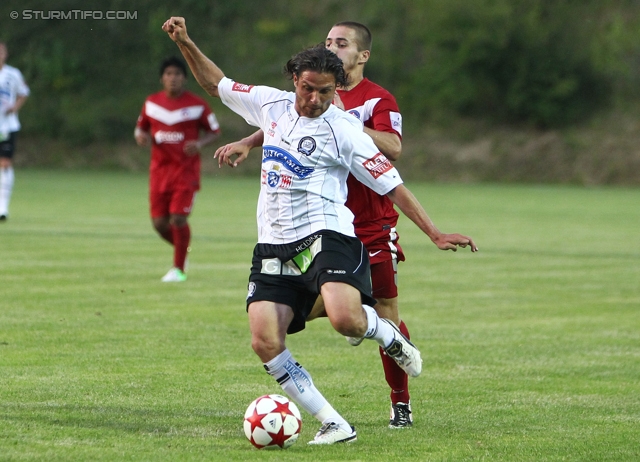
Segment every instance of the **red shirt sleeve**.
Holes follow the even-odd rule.
[[[399,122],[401,124],[401,118],[399,109],[395,100],[390,94],[388,94],[381,98],[375,105],[372,116],[369,120],[367,126],[377,131],[393,133],[397,134],[402,140],[401,126],[398,126]]]
[[[146,114],[145,107],[146,109],[146,100],[145,103],[142,108],[141,112],[137,120],[136,127],[139,128],[144,131],[149,131],[150,127],[150,121]]]
[[[205,102],[203,112],[200,118],[200,124],[205,131],[216,133],[220,133],[220,126],[217,119],[215,115],[211,110],[209,106]]]

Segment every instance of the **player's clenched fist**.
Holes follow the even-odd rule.
[[[168,33],[169,37],[175,42],[183,42],[187,40],[187,36],[186,23],[184,18],[180,17],[171,17],[162,25],[162,30]]]

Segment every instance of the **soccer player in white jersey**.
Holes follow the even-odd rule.
[[[9,213],[9,205],[14,183],[14,171],[12,161],[16,142],[17,134],[21,127],[18,117],[18,112],[25,102],[30,92],[20,71],[16,68],[6,64],[8,53],[6,44],[0,41],[0,222],[6,221]]]
[[[290,59],[285,68],[294,85],[295,92],[287,92],[268,87],[241,84],[230,79],[202,53],[188,35],[184,18],[172,17],[161,26],[178,46],[197,80],[204,89],[265,133],[262,162],[261,188],[258,204],[258,242],[254,250],[247,300],[247,308],[252,338],[252,347],[268,371],[293,400],[323,424],[310,444],[327,444],[356,441],[356,431],[327,401],[315,386],[309,373],[295,360],[285,344],[286,334],[301,331],[318,294],[322,294],[327,315],[334,329],[343,335],[374,340],[411,376],[418,376],[423,368],[420,353],[392,322],[378,317],[373,307],[367,251],[354,234],[353,215],[346,206],[346,180],[349,173],[380,194],[385,194],[441,248],[455,250],[459,246],[478,250],[471,238],[458,234],[444,234],[437,229],[419,203],[403,184],[399,174],[363,131],[361,121],[332,105],[337,86],[346,86],[347,81],[341,60],[323,45],[304,50]]]
[[[395,161],[400,157],[402,150],[402,117],[395,99],[389,91],[371,81],[364,76],[364,68],[371,55],[372,35],[367,27],[357,22],[348,21],[335,24],[326,36],[325,45],[340,58],[349,77],[349,87],[338,89],[334,103],[362,121],[365,133],[370,135],[378,149],[390,160]],[[379,316],[392,320],[406,337],[410,338],[409,329],[399,314],[398,301],[397,262],[405,260],[404,253],[398,241],[399,235],[396,229],[399,216],[392,201],[385,195],[380,195],[359,182],[352,174],[347,178],[348,194],[346,205],[353,213],[355,233],[367,248],[370,264],[373,295],[377,302],[374,307]],[[412,426],[413,420],[407,374],[380,348],[380,353],[385,379],[390,389],[390,408],[389,429],[400,429]],[[225,164],[235,167],[246,159],[250,150],[263,145],[263,131],[259,131],[239,141],[218,148],[214,156],[218,158],[220,167]],[[322,315],[324,308],[320,297],[308,320]],[[354,347],[360,344],[361,339],[347,338]]]

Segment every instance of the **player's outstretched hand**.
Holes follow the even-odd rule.
[[[214,154],[214,159],[218,159],[219,167],[220,169],[225,164],[233,168],[236,167],[247,158],[251,147],[239,141],[238,141],[224,145],[217,149]],[[233,156],[236,156],[235,160],[231,160]]]
[[[442,250],[450,250],[457,251],[457,247],[465,248],[469,246],[472,252],[477,252],[478,248],[470,237],[455,233],[453,234],[442,234],[433,242]]]
[[[185,42],[188,38],[185,19],[181,17],[171,17],[162,25],[162,30],[168,33],[169,37],[176,43],[181,42]]]

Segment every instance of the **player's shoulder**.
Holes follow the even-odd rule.
[[[5,63],[1,69],[0,68],[0,72],[4,73],[5,75],[17,78],[22,78],[22,74],[20,70],[19,69],[15,67]]]
[[[332,105],[328,111],[322,116],[324,120],[327,124],[332,135],[334,137],[338,140],[352,140],[358,137],[363,131],[364,126],[363,122],[353,115],[338,108]]]
[[[147,96],[146,101],[147,102],[152,102],[158,104],[160,104],[166,100],[166,95],[164,91],[160,91],[155,93],[154,93]]]
[[[349,130],[351,126],[362,130],[364,124],[359,119],[348,112],[340,109],[333,105],[331,105],[324,115],[323,113],[323,117],[330,125],[334,125],[340,127],[344,127]]]
[[[12,73],[21,73],[18,68],[15,67],[11,65],[5,63],[2,68],[2,69]]]
[[[186,90],[185,90],[181,96],[185,101],[193,101],[201,104],[208,105],[208,104],[204,98],[190,91]]]
[[[378,84],[366,78],[364,78],[362,82],[358,85],[362,85],[362,90],[369,98],[374,97],[390,99],[394,101],[396,100],[392,93],[385,88]]]

